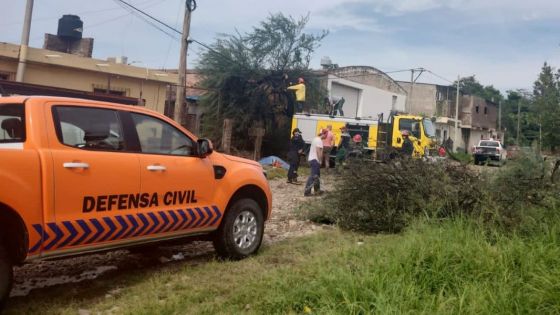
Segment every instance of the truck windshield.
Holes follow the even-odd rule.
[[[424,132],[426,136],[430,138],[435,137],[435,129],[433,123],[430,119],[426,118],[424,118],[423,122]]]
[[[23,104],[0,104],[0,143],[6,143],[23,142],[25,139],[25,131],[24,108]]]
[[[493,141],[481,141],[479,145],[479,146],[494,147],[499,147],[499,142]]]

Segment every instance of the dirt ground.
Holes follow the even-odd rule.
[[[108,277],[112,275],[135,271],[144,268],[160,268],[169,263],[175,263],[196,265],[215,259],[214,251],[210,242],[194,241],[186,244],[144,247],[132,251],[126,250],[113,251],[102,254],[95,254],[53,261],[39,261],[30,263],[15,269],[15,282],[11,295],[23,300],[32,291],[39,294],[43,290],[47,290],[53,286],[62,285],[70,287],[74,284],[83,286],[87,281],[100,277]],[[315,199],[320,197],[303,197],[304,185],[287,184],[284,178],[269,181],[273,195],[273,204],[272,215],[265,228],[264,246],[271,246],[276,242],[313,233],[326,227],[314,224],[299,217],[297,211],[302,202]],[[322,182],[324,189],[328,192],[331,187],[332,177],[324,174]]]

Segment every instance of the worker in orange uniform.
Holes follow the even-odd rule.
[[[286,89],[295,91],[296,99],[296,112],[299,113],[303,112],[303,110],[306,98],[306,87],[304,81],[302,77],[298,78],[298,84],[292,85]]]

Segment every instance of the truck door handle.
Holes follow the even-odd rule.
[[[79,168],[83,169],[87,169],[89,168],[89,164],[88,163],[78,162],[67,162],[63,163],[63,165],[64,168],[74,169]]]
[[[148,171],[165,171],[166,169],[166,167],[162,165],[148,165],[147,168]]]

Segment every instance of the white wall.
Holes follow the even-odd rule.
[[[358,94],[357,101],[357,108],[353,107],[351,102],[348,108],[346,102],[343,107],[345,117],[352,117],[371,118],[376,119],[380,113],[383,113],[384,121],[388,118],[391,110],[404,111],[405,107],[406,98],[407,97],[378,88],[358,83],[345,79],[340,78],[333,75],[329,75],[328,80],[328,88],[330,96],[346,96],[344,95],[337,95],[336,93],[344,94],[352,90],[356,90]],[[345,85],[345,89],[340,87]]]
[[[329,95],[339,97],[344,97],[345,101],[342,108],[345,117],[356,117],[359,106],[361,99],[362,94],[362,90],[335,82],[332,82]]]

